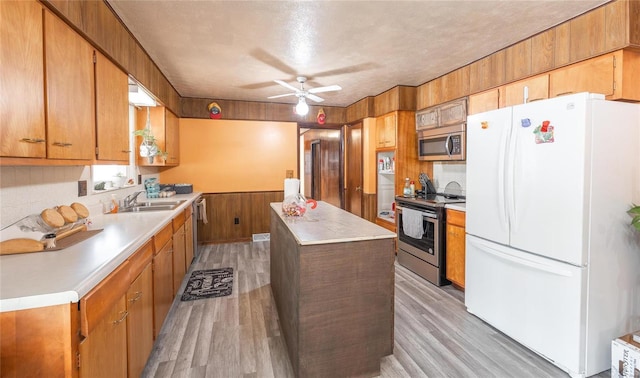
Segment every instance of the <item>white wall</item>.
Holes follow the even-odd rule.
[[[438,193],[444,192],[446,186],[449,182],[456,181],[461,187],[463,196],[466,192],[466,162],[434,162],[433,167],[433,176],[432,181]]]
[[[119,200],[134,191],[143,190],[143,185],[137,185],[132,187],[94,194],[92,192],[92,184],[90,176],[90,166],[53,166],[47,167],[35,166],[1,166],[0,171],[0,228],[4,228],[31,214],[39,214],[43,209],[61,205],[69,205],[74,202],[79,202],[87,206],[92,214],[101,212],[101,200],[108,200],[114,193]],[[88,196],[78,197],[78,180],[88,180]],[[143,180],[150,177],[158,177],[157,168],[140,168]]]

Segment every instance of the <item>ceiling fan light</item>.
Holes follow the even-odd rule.
[[[309,107],[304,98],[305,97],[300,97],[299,101],[295,108],[297,114],[301,116],[302,116],[306,115],[309,111]]]

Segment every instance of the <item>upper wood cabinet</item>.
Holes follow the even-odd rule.
[[[586,91],[596,93],[604,94],[608,100],[616,100],[620,99],[640,101],[640,88],[637,84],[640,78],[638,71],[640,67],[640,54],[630,51],[620,51],[604,55],[551,72],[549,76],[549,97],[554,97],[559,95]]]
[[[468,113],[469,115],[483,112],[497,109],[504,106],[504,95],[500,94],[505,90],[502,88],[495,88],[469,96],[468,101]]]
[[[505,61],[506,57],[505,50],[501,50],[489,56],[479,60],[469,65],[470,73],[470,93],[475,93],[494,87],[501,85],[505,83]]]
[[[527,89],[528,96],[526,101],[530,102],[549,98],[549,74],[543,74],[513,83],[504,86],[504,106],[510,106],[525,103],[525,87]]]
[[[392,148],[396,146],[396,131],[397,117],[395,112],[393,112],[376,118],[376,148]]]
[[[130,150],[129,143],[129,120],[128,89],[128,76],[102,54],[96,52],[95,79],[96,97],[97,160],[119,161],[128,163]]]
[[[149,110],[152,133],[160,150],[167,153],[166,160],[157,155],[153,163],[149,163],[147,159],[143,158],[138,155],[137,161],[139,166],[175,166],[179,164],[179,120],[175,115],[163,106],[150,107],[138,109],[136,119],[136,129],[140,130],[145,128],[147,119],[147,109]],[[142,141],[141,137],[136,137],[136,149]]]
[[[36,1],[0,1],[0,156],[13,157],[29,157],[42,158],[46,157],[46,143],[44,93],[43,7]]]
[[[44,24],[46,69],[47,149],[47,157],[59,159],[95,159],[95,132],[94,51],[91,45],[61,20],[48,11],[45,11]]]

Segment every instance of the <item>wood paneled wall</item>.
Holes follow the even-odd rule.
[[[251,240],[253,234],[270,232],[270,202],[283,202],[284,191],[269,191],[267,192],[219,193],[209,193],[202,195],[206,200],[206,206],[208,225],[198,221],[198,237],[200,243],[220,243]]]
[[[368,96],[347,107],[346,112],[347,123],[352,123],[366,118],[375,116],[375,109],[374,105],[375,101],[375,97],[371,96]]]
[[[321,106],[311,105],[309,112],[306,116],[302,117],[294,113],[294,105],[290,104],[228,100],[220,100],[197,98],[182,98],[181,103],[181,118],[190,118],[209,119],[208,104],[214,101],[219,104],[222,110],[222,119],[239,120],[264,120],[309,123],[316,123],[319,109],[323,109],[326,119],[326,124],[336,124],[340,125],[346,123],[346,108],[340,107]]]
[[[640,0],[617,0],[579,16],[553,28],[549,29],[419,86],[417,90],[416,109],[419,110],[458,98],[477,93],[541,73],[545,72],[623,48],[640,50]]]
[[[397,86],[376,96],[374,102],[374,115],[377,117],[396,110],[415,110],[416,104],[416,87],[404,86]]]
[[[377,216],[377,193],[363,193],[363,211],[362,218],[374,223]]]
[[[156,96],[161,102],[175,113],[179,114],[180,96],[138,42],[110,8],[105,1],[49,0],[39,0],[46,6],[72,26],[77,31],[81,34],[99,50],[113,61],[122,69],[133,77]]]

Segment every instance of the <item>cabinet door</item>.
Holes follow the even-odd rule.
[[[165,163],[167,165],[175,166],[179,164],[179,122],[177,117],[173,113],[166,109],[165,116],[165,131],[166,139],[165,141],[166,151],[168,154],[167,159]]]
[[[385,118],[383,117],[379,117],[377,118],[376,119],[376,148],[383,148],[385,145]]]
[[[455,284],[463,288],[465,287],[465,262],[466,258],[465,253],[465,213],[451,210],[447,210],[446,241],[446,277]]]
[[[45,15],[45,38],[47,125],[47,157],[62,159],[93,159],[95,155],[95,134],[94,59],[94,51],[91,45],[62,21],[46,10]]]
[[[173,235],[173,292],[174,294],[178,292],[181,283],[185,274],[186,265],[185,248],[185,242],[184,225],[183,223]]]
[[[391,114],[384,117],[384,147],[391,147],[389,148],[395,147],[396,143],[396,129],[397,119],[396,114]]]
[[[45,158],[46,154],[46,138],[45,131],[43,33],[42,7],[37,1],[0,1],[0,60],[2,67],[0,74],[0,156],[27,157]]]
[[[469,96],[468,115],[474,114],[481,113],[486,111],[498,109],[500,106],[500,89],[496,88],[483,92],[473,95]]]
[[[138,277],[134,280],[126,294],[128,316],[127,321],[128,377],[140,377],[144,368],[153,346],[154,337],[153,330],[153,287],[152,268],[151,263],[147,265]]]
[[[97,139],[97,159],[102,160],[108,160],[128,162],[129,156],[129,132],[128,79],[126,74],[100,53],[96,53],[95,77],[96,81],[96,115],[97,121],[96,125]]]
[[[188,272],[190,266],[193,260],[194,256],[194,250],[193,227],[193,219],[190,215],[186,220],[184,225],[185,243],[185,272]]]
[[[537,76],[524,80],[519,81],[505,86],[505,106],[510,106],[524,103],[524,88],[528,87],[528,97],[527,102],[530,102],[549,98],[549,75],[546,74]]]
[[[163,323],[172,303],[173,297],[173,278],[172,274],[173,254],[172,242],[170,241],[153,257],[153,270],[154,314],[154,337],[157,338]]]
[[[111,308],[91,332],[79,346],[80,362],[79,374],[81,378],[98,378],[103,377],[108,378],[127,377],[127,333],[126,318],[128,314],[126,310],[125,296],[122,296]]]
[[[572,93],[586,92],[598,93],[610,96],[614,94],[614,77],[615,59],[613,54],[607,54],[602,56],[598,57],[551,72],[549,76],[549,97],[552,98],[560,95]]]

